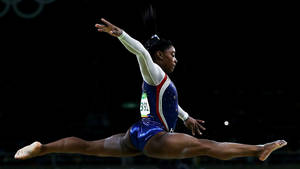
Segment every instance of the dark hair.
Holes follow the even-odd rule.
[[[145,48],[148,50],[152,57],[153,57],[156,51],[163,51],[167,49],[172,46],[173,46],[171,41],[169,40],[164,39],[160,39],[157,34],[158,34],[157,30],[156,17],[156,12],[154,8],[153,8],[151,4],[148,4],[144,12],[143,19],[144,25],[146,30],[146,34],[147,36],[151,36],[151,38],[147,40],[144,44]]]
[[[172,46],[173,46],[171,41],[170,40],[162,39],[160,39],[156,34],[154,35],[148,40],[146,42],[144,45],[145,47],[149,52],[151,56],[154,56],[155,52],[158,51],[163,51],[167,49]]]

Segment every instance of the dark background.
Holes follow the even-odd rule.
[[[117,133],[124,132],[139,119],[139,103],[142,79],[135,56],[128,52],[117,39],[103,33],[96,32],[94,26],[103,17],[123,29],[134,38],[143,42],[149,37],[143,24],[141,13],[148,2],[127,2],[80,0],[66,1],[58,1],[45,5],[44,9],[37,17],[30,19],[21,18],[11,9],[6,15],[0,18],[0,31],[1,49],[0,60],[1,68],[0,91],[0,152],[14,152],[22,146],[36,140],[46,143],[66,136],[76,136],[90,140],[100,139]],[[157,12],[157,23],[159,36],[169,39],[174,43],[178,63],[174,73],[170,75],[177,87],[181,107],[194,117],[205,120],[207,130],[201,138],[207,138],[219,141],[232,141],[253,144],[259,144],[285,138],[290,144],[281,151],[295,152],[299,150],[300,146],[298,115],[300,110],[299,69],[298,59],[299,53],[298,12],[295,8],[295,4],[268,2],[270,3],[213,3],[173,1],[150,1]],[[25,11],[31,11],[37,6],[33,1],[25,0],[18,6]],[[190,133],[179,120],[176,131]],[[229,126],[224,126],[225,119],[229,121]]]

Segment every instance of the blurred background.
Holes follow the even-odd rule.
[[[0,88],[0,168],[160,168],[212,168],[270,168],[276,166],[282,169],[299,167],[300,154],[299,121],[297,117],[300,111],[299,64],[298,60],[299,54],[299,13],[295,4],[279,2],[258,3],[250,2],[236,3],[228,2],[150,1],[135,2],[131,1],[59,0],[0,0],[0,65],[1,69]],[[157,14],[158,36],[172,40],[176,49],[177,67],[170,76],[177,88],[181,107],[194,117],[206,121],[204,135],[197,138],[206,138],[218,141],[231,141],[250,144],[261,144],[279,139],[285,139],[289,145],[273,153],[268,160],[262,163],[253,158],[241,158],[228,161],[221,161],[206,157],[200,157],[183,160],[159,160],[142,156],[131,158],[100,158],[77,155],[54,154],[25,161],[15,161],[12,156],[18,149],[37,140],[45,143],[69,136],[74,136],[89,140],[94,140],[125,132],[135,122],[139,119],[139,107],[142,79],[136,57],[127,51],[117,39],[103,33],[96,32],[94,26],[102,17],[126,31],[129,35],[144,43],[151,35],[147,34],[142,18],[144,9],[151,3]],[[176,132],[190,133],[179,119]],[[228,120],[228,125],[223,124]]]

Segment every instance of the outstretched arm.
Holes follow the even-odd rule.
[[[155,85],[159,84],[162,80],[165,74],[161,68],[156,64],[153,61],[149,53],[140,42],[136,40],[129,36],[126,32],[114,25],[102,18],[101,21],[106,24],[97,24],[95,25],[99,32],[105,32],[111,35],[111,36],[118,37],[118,38],[125,47],[132,53],[136,55],[139,63],[140,68],[143,78],[147,83],[151,85]]]

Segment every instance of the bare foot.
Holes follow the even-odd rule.
[[[287,145],[287,142],[283,140],[278,140],[276,141],[262,145],[263,147],[263,149],[260,155],[259,156],[259,160],[263,161],[266,160],[271,153],[276,150],[283,147],[283,146]]]
[[[42,145],[40,142],[37,141],[33,143],[18,150],[14,157],[16,159],[24,160],[27,159],[37,156],[38,156],[39,153],[41,149]]]

